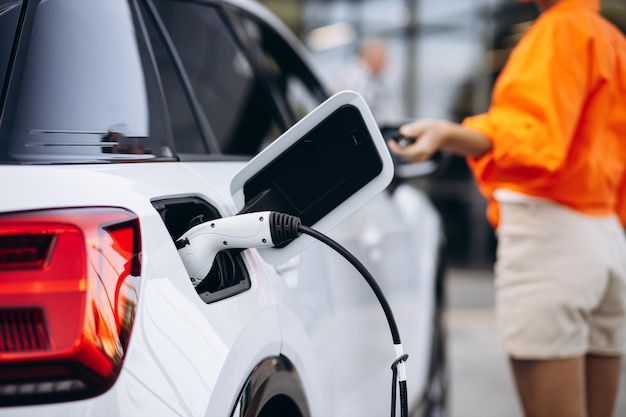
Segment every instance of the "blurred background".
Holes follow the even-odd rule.
[[[388,94],[383,100],[388,111],[382,124],[397,125],[416,118],[442,118],[459,122],[466,116],[483,112],[488,108],[493,83],[520,37],[538,15],[534,4],[523,4],[510,0],[259,0],[281,18],[302,41],[310,52],[311,62],[331,92],[342,87],[338,82],[342,78],[359,78],[358,73],[351,73],[363,42],[369,39],[382,40],[386,46],[386,63],[379,78]],[[448,341],[447,346],[450,374],[449,415],[456,417],[522,417],[506,358],[496,347],[492,267],[495,256],[494,232],[485,219],[485,200],[478,192],[464,159],[452,156],[434,174],[412,181],[428,194],[441,214],[447,238],[449,272],[447,284],[447,309],[445,316]],[[626,34],[626,0],[601,0],[602,13]],[[622,368],[622,382],[615,416],[626,416],[626,362]],[[358,82],[353,82],[352,88],[359,91]]]
[[[362,42],[367,39],[382,39],[387,47],[387,61],[381,75],[390,99],[386,104],[395,118],[384,120],[392,124],[416,118],[442,118],[460,122],[465,116],[484,112],[489,104],[493,81],[505,63],[512,48],[537,15],[536,6],[509,0],[259,0],[288,25],[309,50],[318,75],[332,89],[336,84],[338,75],[354,62]],[[485,202],[476,189],[464,159],[452,156],[437,174],[420,180],[418,185],[427,192],[442,215],[448,239],[449,262],[454,267],[477,269],[489,268],[494,260],[495,241],[492,229],[485,219]],[[626,32],[626,0],[602,0],[602,14]]]

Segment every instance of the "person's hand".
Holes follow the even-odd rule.
[[[400,127],[399,132],[402,137],[411,139],[406,146],[400,146],[396,140],[390,140],[388,144],[391,151],[408,162],[422,162],[431,158],[437,151],[442,150],[454,153],[461,156],[470,157],[481,157],[492,149],[492,144],[490,140],[477,130],[466,128],[459,124],[443,120],[419,120]]]
[[[428,160],[438,151],[444,147],[448,135],[449,135],[451,123],[443,120],[419,120],[400,127],[399,132],[404,138],[413,139],[405,146],[401,146],[397,141],[393,140],[389,141],[389,146],[392,152],[409,162],[422,162]]]

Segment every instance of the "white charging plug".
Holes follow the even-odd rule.
[[[218,252],[225,249],[274,247],[270,225],[270,211],[244,214],[212,220],[195,226],[183,234],[176,242],[179,254],[190,277],[194,287],[200,284],[210,271],[216,256]]]

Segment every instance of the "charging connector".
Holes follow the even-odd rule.
[[[301,223],[300,218],[282,213],[267,211],[243,214],[214,220],[196,225],[183,234],[175,243],[182,260],[194,286],[198,286],[208,274],[212,267],[216,255],[219,251],[227,249],[262,248],[279,247],[284,246],[299,236]]]

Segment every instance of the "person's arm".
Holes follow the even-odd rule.
[[[400,129],[400,134],[405,137],[415,139],[414,143],[402,148],[394,140],[389,143],[390,149],[404,159],[411,162],[419,162],[427,160],[436,152],[440,150],[448,151],[466,157],[479,157],[491,150],[492,144],[485,136],[476,130],[466,128],[458,124],[442,120],[420,120],[404,125]]]

